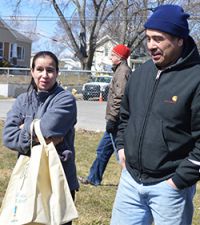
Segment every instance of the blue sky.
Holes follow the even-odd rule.
[[[32,46],[32,51],[34,52],[42,50],[50,50],[55,52],[54,45],[56,44],[51,39],[52,36],[55,35],[56,21],[58,18],[53,8],[46,4],[41,4],[42,0],[22,0],[22,4],[20,8],[20,16],[25,16],[20,18],[24,21],[22,21],[22,26],[19,27],[21,28],[17,28],[18,31],[27,34],[34,30],[38,33],[39,40],[35,41]],[[11,22],[9,17],[13,15],[14,7],[15,3],[16,5],[16,0],[1,0],[0,15],[0,16],[4,21],[10,25],[10,21]],[[35,20],[39,12],[39,18],[37,22],[37,26]],[[12,26],[12,28],[14,28],[15,29],[16,28]]]

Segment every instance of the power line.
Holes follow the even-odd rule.
[[[60,19],[59,17],[45,16],[35,17],[37,16],[0,16],[4,21],[12,21],[31,22],[35,21],[42,22],[53,22],[60,21]],[[115,17],[113,17],[106,19],[109,21],[114,21],[119,20],[123,21],[128,20],[126,21],[131,21],[131,19],[127,19],[119,16]],[[65,17],[66,20],[72,22],[76,22],[81,20],[79,18],[75,18]],[[189,21],[190,20],[200,20],[200,16],[196,15],[190,15]],[[95,21],[95,19],[87,18],[86,16],[85,21]],[[146,19],[146,16],[141,15],[137,15],[137,17]],[[97,20],[101,20],[99,19],[97,18]]]
[[[54,19],[56,20],[50,19],[18,19],[17,18],[17,22],[36,22],[34,21],[41,22],[57,22],[61,20],[59,19]],[[196,17],[192,17],[188,20],[193,21],[200,20],[200,15],[199,17],[195,16]],[[16,20],[10,19],[4,19],[5,23],[7,21],[11,22],[16,21]],[[78,22],[81,20],[77,19],[76,20],[74,19],[70,20],[66,20],[68,21],[73,22]],[[85,19],[86,23],[88,21],[96,21],[93,19]],[[111,22],[114,21],[118,21],[115,19],[110,19],[106,20]],[[118,18],[118,20],[123,21],[125,20]],[[131,22],[130,18],[129,20],[128,18],[127,21]],[[146,19],[146,17],[143,18]]]

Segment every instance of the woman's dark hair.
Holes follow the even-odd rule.
[[[59,62],[57,57],[56,56],[56,55],[49,51],[41,51],[37,53],[36,53],[34,57],[33,58],[32,63],[32,67],[30,68],[34,69],[35,67],[35,62],[37,58],[42,57],[48,56],[52,58],[54,61],[56,66],[56,70],[58,73],[59,69]]]
[[[50,57],[54,60],[55,64],[57,73],[59,70],[59,62],[57,57],[56,56],[56,55],[49,51],[41,51],[37,53],[36,53],[33,58],[32,61],[31,69],[34,69],[35,67],[35,62],[38,58],[48,56]],[[28,88],[28,92],[31,88],[36,89],[37,89],[36,85],[33,78],[32,77],[30,84]]]

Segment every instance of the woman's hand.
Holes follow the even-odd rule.
[[[48,144],[52,142],[53,142],[53,143],[55,146],[63,141],[64,138],[62,137],[48,137],[50,138],[45,138],[46,143]],[[37,137],[34,137],[34,141],[37,143],[39,143],[39,141]]]
[[[47,144],[49,144],[50,142],[54,142],[53,143],[55,146],[63,141],[64,138],[62,137],[51,137],[49,138],[45,138]]]
[[[24,125],[25,124],[22,124],[18,127],[21,129],[23,129]]]

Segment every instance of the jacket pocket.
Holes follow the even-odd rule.
[[[164,169],[165,166],[168,160],[167,159],[169,152],[167,144],[167,142],[164,136],[163,126],[163,122],[164,121],[153,118],[155,119],[150,120],[150,121],[146,127],[145,131],[143,141],[141,144],[141,148],[140,152],[141,156],[142,164],[143,169],[152,173],[159,173],[160,170]]]
[[[154,119],[149,124],[146,130],[147,130],[146,134],[144,138],[144,143],[142,149],[142,161],[144,169],[154,174],[167,174],[175,170],[179,163],[181,159],[185,158],[190,150],[192,145],[193,145],[193,141],[188,133],[178,128],[173,125],[167,124],[163,121]]]
[[[130,163],[132,167],[137,168],[139,168],[139,160],[138,156],[139,156],[138,152],[139,142],[139,135],[141,127],[141,125],[143,122],[143,117],[131,117],[129,121],[125,130],[124,137],[124,144],[126,159],[126,161]]]
[[[166,141],[165,141],[168,147],[169,152],[173,159],[173,160],[185,158],[194,146],[195,143],[190,133],[184,130],[177,127],[171,126],[163,123],[163,131],[164,137]]]

